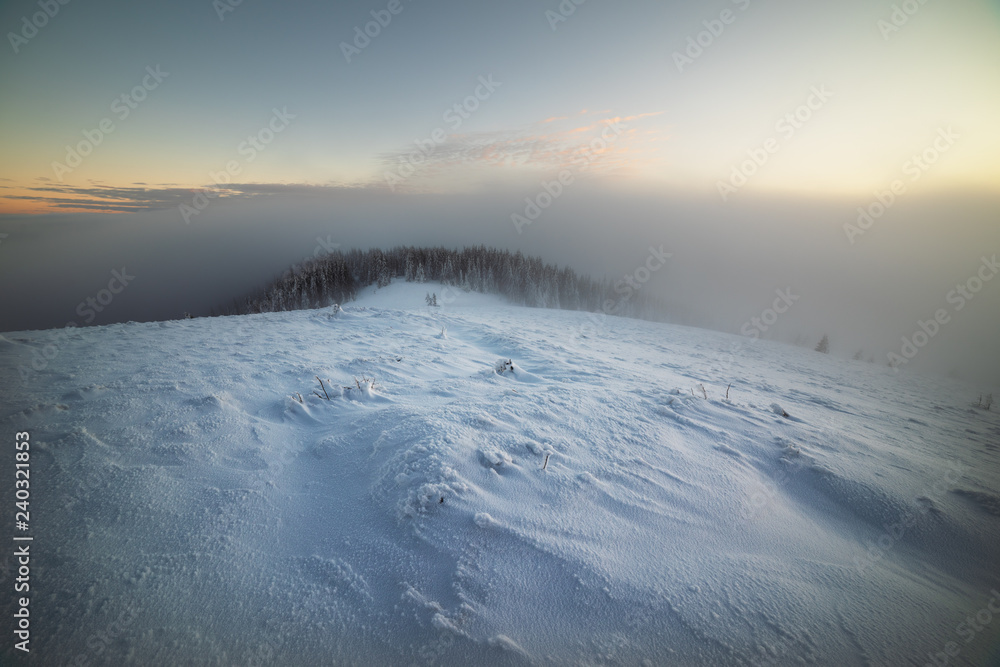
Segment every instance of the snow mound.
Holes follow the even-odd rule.
[[[494,365],[493,372],[497,375],[521,382],[532,383],[540,382],[541,378],[525,370],[509,359],[499,359]]]
[[[349,385],[345,385],[339,388],[339,394],[344,398],[348,400],[360,401],[381,400],[386,399],[377,390],[378,386],[374,379],[365,378],[361,379],[355,378],[355,382],[353,386]]]

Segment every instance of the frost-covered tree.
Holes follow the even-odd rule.
[[[444,261],[440,268],[439,274],[436,276],[440,281],[446,285],[452,285],[455,281],[455,267],[452,259],[449,255]],[[430,274],[431,279],[435,279],[435,275],[432,271]]]
[[[404,277],[406,282],[413,282],[416,277],[416,271],[414,258],[412,252],[407,252],[404,269]]]
[[[829,342],[828,337],[825,333],[815,348],[815,351],[823,353],[829,353]]]
[[[376,257],[375,266],[375,275],[377,286],[382,289],[391,283],[391,277],[389,268],[385,257],[380,251]]]
[[[611,280],[598,280],[578,275],[571,269],[546,264],[539,258],[483,246],[460,249],[405,247],[386,249],[338,251],[308,260],[285,273],[256,295],[234,300],[233,306],[225,311],[231,313],[265,312],[324,307],[337,303],[343,304],[354,299],[359,288],[373,284],[385,288],[395,276],[405,276],[417,282],[434,281],[476,292],[499,294],[513,303],[530,306],[599,311],[614,303],[618,315],[660,320],[667,318],[667,308],[645,291],[634,294],[624,303]]]

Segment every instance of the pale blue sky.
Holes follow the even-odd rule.
[[[775,133],[775,123],[804,102],[813,86],[826,86],[833,94],[747,189],[852,194],[876,187],[897,171],[909,152],[923,149],[940,126],[953,125],[966,137],[924,183],[928,188],[996,190],[1000,145],[1000,23],[995,2],[965,1],[923,4],[900,30],[882,34],[878,21],[892,18],[892,3],[730,2],[687,4],[633,0],[617,3],[587,0],[553,30],[549,15],[561,6],[554,1],[400,3],[401,12],[348,64],[340,46],[390,3],[243,2],[221,18],[209,0],[171,2],[70,2],[15,53],[9,35],[0,59],[3,163],[0,172],[23,190],[53,176],[53,165],[105,117],[116,121],[115,131],[63,182],[79,188],[89,183],[200,186],[237,153],[241,141],[267,124],[273,108],[286,108],[296,119],[240,176],[251,183],[380,184],[386,159],[445,125],[442,114],[475,91],[479,76],[491,76],[502,85],[471,114],[450,142],[486,142],[497,149],[530,136],[570,147],[568,131],[611,118],[653,114],[630,126],[634,133],[613,147],[630,182],[654,182],[707,192],[754,148]],[[170,74],[127,119],[118,122],[109,110],[116,97],[142,82],[145,67],[157,65]],[[535,176],[557,167],[551,160],[525,160],[514,173],[473,164],[476,182]],[[20,33],[23,18],[39,10],[35,3],[16,0],[0,9],[0,27]],[[435,176],[409,184],[442,192],[455,186],[453,165],[440,164]],[[707,48],[680,72],[673,57],[701,33]],[[706,23],[718,20],[722,12],[731,12],[721,33],[707,41]],[[4,211],[18,211],[36,202],[4,200]],[[561,126],[545,126],[542,120],[570,116]]]

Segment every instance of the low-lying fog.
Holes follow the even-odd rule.
[[[1000,227],[996,222],[997,202],[985,199],[899,199],[884,216],[849,235],[843,225],[856,222],[862,201],[755,199],[745,197],[730,203],[665,192],[653,194],[586,184],[572,186],[519,233],[510,215],[525,214],[525,197],[535,197],[542,188],[509,187],[488,192],[444,195],[392,195],[375,189],[319,189],[313,194],[280,195],[215,202],[186,225],[178,209],[111,216],[100,214],[0,218],[0,276],[3,331],[178,318],[186,311],[198,316],[258,288],[297,261],[336,248],[405,245],[486,245],[515,249],[600,277],[618,279],[644,265],[651,245],[674,255],[645,285],[671,304],[675,322],[739,333],[760,332],[766,337],[812,346],[828,333],[832,354],[849,357],[860,351],[884,365],[890,352],[902,355],[904,336],[922,343],[908,366],[1000,384],[1000,279],[992,280],[998,268],[988,262],[1000,251]],[[86,304],[110,283],[118,292],[107,306]],[[793,298],[783,314],[767,313],[780,291]]]

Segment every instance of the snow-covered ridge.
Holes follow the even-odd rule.
[[[995,564],[1000,562],[1000,416],[970,406],[978,389],[780,345],[688,328],[574,312],[519,308],[492,297],[426,284],[402,283],[369,290],[334,317],[330,309],[5,335],[0,342],[0,368],[11,378],[30,351],[56,342],[57,353],[3,401],[3,431],[32,433],[36,568],[37,655],[60,665],[83,655],[92,663],[175,664],[642,664],[922,664],[952,641],[971,665],[990,660],[988,632],[964,642],[955,624],[984,607],[1000,584]],[[427,291],[438,293],[440,307],[425,306]],[[91,638],[121,627],[108,642]]]

